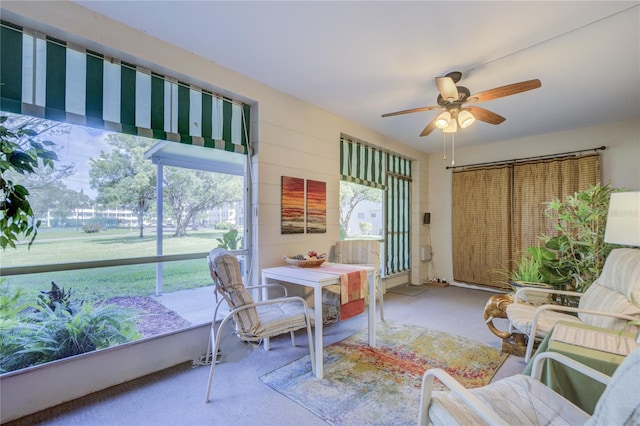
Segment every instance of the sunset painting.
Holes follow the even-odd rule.
[[[305,229],[304,218],[304,179],[282,176],[281,223],[281,234],[291,234],[304,233]]]
[[[326,233],[326,184],[327,183],[313,180],[307,180],[306,216],[307,218],[307,233]]]

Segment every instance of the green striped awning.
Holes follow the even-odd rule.
[[[72,46],[63,41],[31,32],[26,29],[3,21],[0,31],[0,110],[124,133],[220,149],[244,154],[248,153],[250,106],[227,99],[208,91],[153,72],[145,68],[104,56],[99,53]]]
[[[385,161],[386,153],[373,147],[341,137],[340,143],[341,149],[341,156],[340,167],[341,179],[347,181],[380,189],[385,189],[384,179],[385,173]]]
[[[411,266],[410,259],[410,222],[411,164],[411,160],[394,155],[389,153],[386,158],[386,182],[387,186],[386,203],[386,233],[385,237],[386,247],[386,263],[385,267],[387,274],[410,270]]]
[[[341,152],[340,171],[342,180],[385,190],[384,204],[385,214],[385,271],[386,275],[410,270],[410,224],[411,160],[405,158],[341,136],[340,143]]]

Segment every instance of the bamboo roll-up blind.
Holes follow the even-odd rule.
[[[545,203],[555,199],[562,199],[566,196],[585,189],[600,180],[599,154],[578,157],[574,157],[531,162],[514,165],[512,232],[513,239],[512,243],[515,259],[519,258],[529,246],[534,246],[542,244],[539,238],[541,234],[556,236],[553,221],[544,214],[547,207]]]
[[[505,272],[514,269],[514,261],[520,259],[528,247],[540,245],[540,234],[557,235],[552,222],[544,213],[547,202],[586,189],[600,180],[600,154],[594,154],[577,157],[567,157],[524,162],[455,171],[452,178],[452,231],[454,280],[474,284],[502,289],[510,289]]]
[[[453,272],[455,281],[470,283],[508,289],[509,288],[499,270],[506,267],[511,256],[510,213],[509,205],[511,196],[511,171],[509,165],[500,167],[466,171],[457,171],[453,173],[452,220]]]

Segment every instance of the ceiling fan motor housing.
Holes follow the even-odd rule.
[[[441,94],[438,95],[437,100],[438,105],[444,108],[456,107],[459,109],[464,102],[469,98],[470,92],[468,88],[461,86],[456,86],[458,93],[458,100],[450,101],[443,98]]]

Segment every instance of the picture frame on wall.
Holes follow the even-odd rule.
[[[305,181],[301,178],[282,176],[281,187],[281,234],[299,234],[305,232]]]
[[[310,179],[306,181],[306,233],[326,233],[326,182],[323,182]]]

